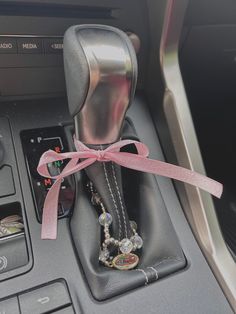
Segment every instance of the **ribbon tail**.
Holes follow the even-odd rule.
[[[58,207],[58,201],[59,195],[62,179],[57,179],[49,190],[45,199],[43,211],[42,224],[41,235],[41,239],[56,239],[57,235],[57,229]]]
[[[117,163],[122,166],[132,169],[140,171],[147,172],[158,175],[184,182],[197,187],[219,198],[221,197],[223,190],[223,185],[220,183],[212,179],[191,170],[164,162],[157,160],[149,159],[145,157],[137,155],[131,154],[126,154],[125,158],[121,155],[112,156],[113,161]]]

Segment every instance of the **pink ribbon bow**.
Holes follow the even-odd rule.
[[[61,185],[63,178],[75,173],[87,167],[96,161],[103,162],[111,161],[121,166],[136,170],[155,174],[184,182],[193,185],[206,191],[219,198],[221,197],[223,186],[216,181],[190,170],[164,162],[157,160],[148,159],[149,151],[148,147],[143,143],[131,140],[122,140],[111,145],[104,150],[98,150],[90,149],[81,142],[75,139],[74,141],[77,152],[60,153],[50,150],[46,152],[41,156],[37,170],[40,175],[54,179],[55,181],[48,192],[45,200],[43,212],[41,239],[56,239],[57,231],[58,199]],[[51,176],[48,170],[47,164],[57,161],[61,161],[66,159],[70,159],[68,163],[59,175],[55,176]],[[120,152],[121,148],[130,144],[134,144],[137,150],[137,154],[125,152]],[[83,159],[83,161],[78,160]]]

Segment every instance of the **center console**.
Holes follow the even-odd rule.
[[[61,48],[61,39],[68,26],[82,24],[103,24],[117,27],[126,32],[136,33],[142,43],[137,55],[139,72],[136,91],[132,104],[128,109],[121,134],[123,139],[130,138],[146,143],[150,150],[150,159],[166,160],[163,151],[166,126],[164,120],[157,133],[157,111],[153,110],[153,101],[158,108],[163,104],[159,101],[164,92],[164,86],[161,80],[157,91],[153,91],[150,77],[154,70],[156,82],[161,75],[157,59],[163,22],[167,7],[166,0],[156,4],[152,1],[120,1],[118,6],[116,1],[102,2],[90,1],[86,3],[69,0],[42,4],[36,1],[25,1],[23,7],[19,6],[20,0],[3,5],[0,18],[0,101],[0,227],[2,219],[13,215],[18,223],[9,235],[0,237],[0,313],[78,313],[158,313],[234,313],[199,246],[184,213],[175,189],[171,180],[158,176],[115,169],[118,181],[122,182],[123,194],[129,217],[137,220],[141,235],[149,243],[140,256],[141,263],[138,268],[128,271],[122,271],[106,268],[97,262],[99,244],[94,246],[100,239],[100,228],[96,224],[97,215],[90,203],[85,181],[92,176],[90,170],[85,173],[67,177],[61,186],[58,210],[58,227],[56,240],[41,239],[42,210],[46,195],[53,183],[51,179],[41,177],[36,170],[40,155],[49,148],[59,153],[74,150],[73,135],[78,133],[68,105]],[[50,173],[55,176],[62,171],[67,163],[57,162],[50,166]],[[100,194],[105,193],[95,175],[93,179]],[[153,23],[151,10],[159,19],[160,27]],[[95,145],[99,143],[88,141],[88,145]],[[110,201],[108,197],[106,204],[109,208]],[[123,225],[127,222],[124,216]]]

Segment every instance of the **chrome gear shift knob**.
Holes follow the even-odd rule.
[[[75,118],[76,137],[83,142],[87,144],[109,144],[119,140],[121,129],[126,112],[133,99],[136,86],[137,76],[137,63],[135,51],[127,35],[123,32],[113,27],[102,25],[81,25],[70,27],[66,32],[64,38],[64,63],[68,100],[70,113]]]

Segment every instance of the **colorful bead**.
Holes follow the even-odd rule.
[[[126,254],[130,253],[133,249],[133,244],[128,238],[124,238],[123,241],[122,239],[119,245],[120,251],[125,254]]]
[[[131,236],[131,241],[136,248],[139,249],[143,246],[143,241],[141,237],[137,234],[135,234],[132,238]]]
[[[105,226],[106,223],[108,226],[112,223],[112,216],[108,213],[102,213],[99,217],[99,221],[100,225]]]

